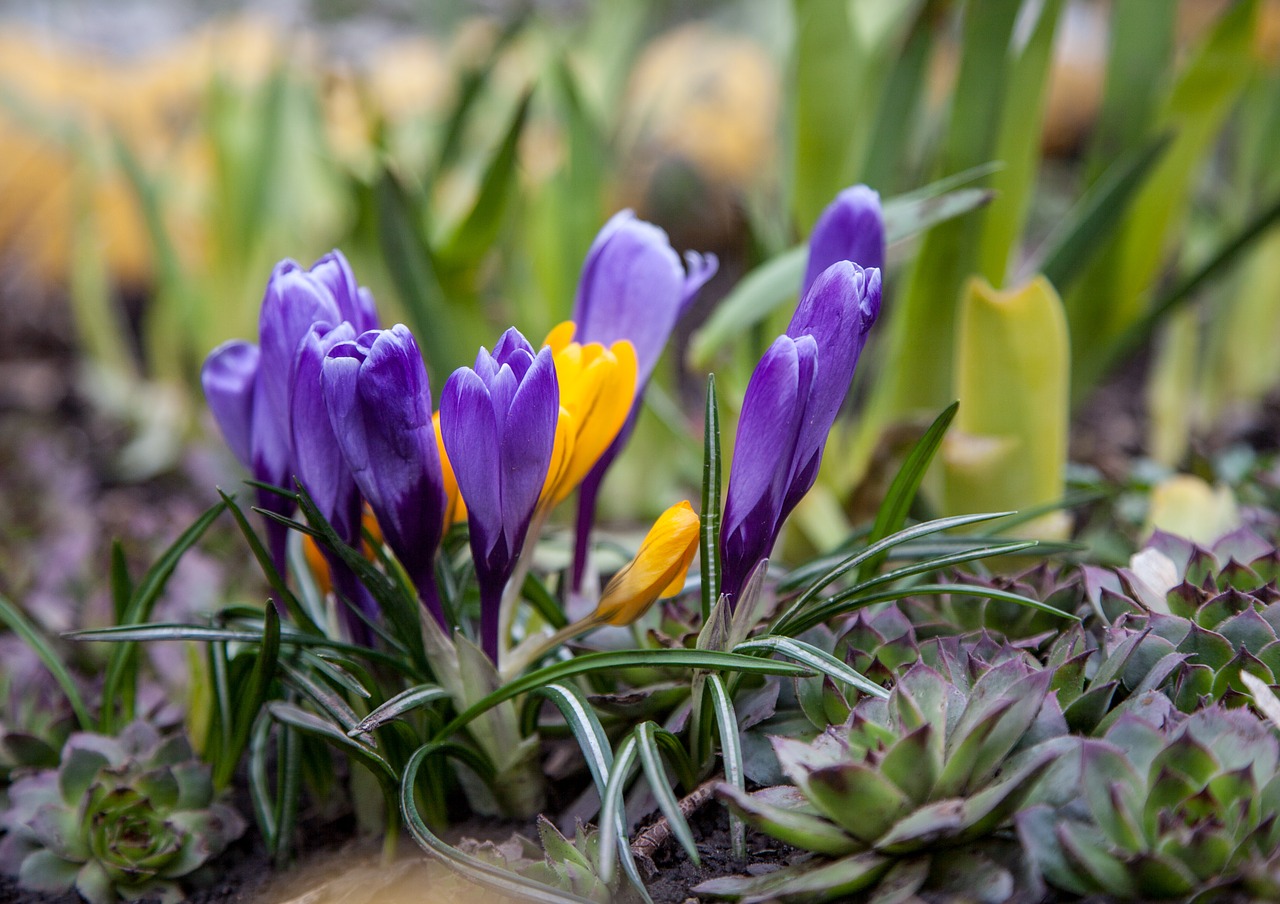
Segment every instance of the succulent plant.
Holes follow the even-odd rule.
[[[1162,694],[1147,694],[1144,716],[1129,711],[1117,719],[1102,739],[1086,739],[1078,749],[1081,799],[1057,811],[1043,805],[1032,806],[1017,817],[1018,832],[1032,863],[1049,884],[1077,895],[1102,894],[1121,899],[1169,899],[1274,901],[1280,898],[1280,823],[1276,816],[1280,798],[1280,748],[1271,729],[1246,710],[1212,706],[1184,718]]]
[[[599,877],[599,835],[595,829],[587,830],[579,823],[573,840],[567,839],[546,817],[538,816],[537,823],[540,845],[516,833],[502,843],[463,839],[459,846],[466,853],[549,886],[600,902],[612,901],[611,886]]]
[[[72,734],[63,748],[60,767],[24,776],[10,787],[10,808],[0,814],[0,827],[8,832],[0,844],[0,868],[16,876],[24,889],[56,893],[75,889],[92,904],[108,904],[118,899],[157,898],[165,903],[183,899],[177,880],[193,872],[219,853],[245,830],[245,821],[233,808],[215,801],[209,768],[195,759],[184,736],[163,737],[149,724],[136,721],[117,737],[85,733]]]
[[[748,900],[832,900],[890,883],[906,896],[927,886],[935,890],[1008,888],[1012,895],[1013,870],[1001,863],[1009,845],[1000,835],[1047,769],[1073,742],[1065,737],[1066,725],[1049,689],[1051,674],[1014,656],[983,670],[970,687],[966,676],[959,684],[921,661],[903,673],[887,700],[870,696],[859,701],[845,725],[828,729],[811,744],[780,737],[772,740],[781,768],[795,786],[776,786],[748,794],[722,783],[716,793],[747,822],[762,831],[817,855],[804,862],[764,876],[711,880],[694,889],[699,893]]]
[[[1119,652],[1132,658],[1124,664],[1125,683],[1142,683],[1149,689],[1168,681],[1169,693],[1179,708],[1187,713],[1211,701],[1240,706],[1246,697],[1240,674],[1247,671],[1272,686],[1280,682],[1280,608],[1273,605],[1280,597],[1275,581],[1280,574],[1280,554],[1270,543],[1242,529],[1224,537],[1210,550],[1158,532],[1127,568],[1111,573],[1100,569],[1086,568],[1090,601],[1101,616],[1110,622],[1103,641],[1109,656]],[[1154,681],[1143,670],[1155,668],[1159,681]],[[1175,656],[1180,658],[1176,668],[1170,668]]]

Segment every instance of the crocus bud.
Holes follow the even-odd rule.
[[[598,622],[620,626],[635,622],[657,599],[673,596],[683,587],[688,570],[698,550],[700,519],[686,500],[667,509],[656,521],[644,539],[635,557],[609,582],[591,619]]]
[[[752,374],[743,403],[729,479],[721,541],[723,565],[723,591],[733,599],[757,564],[768,556],[785,519],[816,481],[826,439],[847,393],[855,366],[880,307],[880,271],[869,271],[844,260],[827,268],[811,287],[796,312],[788,331],[770,346]]]
[[[449,377],[442,393],[440,417],[442,437],[467,509],[472,554],[481,593],[481,637],[484,651],[496,661],[498,646],[498,621],[502,592],[520,553],[550,467],[560,409],[554,361],[549,347],[537,352],[514,327],[503,334],[492,354],[481,348],[473,368],[460,368]]]
[[[443,623],[443,617],[434,580],[434,560],[444,527],[446,499],[433,422],[429,380],[416,342],[406,326],[398,325],[389,330],[364,332],[357,340],[335,344],[324,359],[321,384],[334,436],[356,484],[372,510],[386,540],[418,589],[423,601]]]
[[[885,233],[879,194],[865,185],[856,185],[842,191],[824,211],[815,224],[809,243],[809,255],[800,296],[807,295],[815,280],[832,264],[842,261],[850,261],[865,269],[883,269],[885,256]]]

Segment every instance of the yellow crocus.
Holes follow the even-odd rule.
[[[607,347],[599,343],[582,344],[572,341],[577,325],[567,320],[551,330],[544,344],[552,349],[559,387],[561,410],[556,432],[556,449],[539,504],[549,510],[569,496],[613,442],[625,423],[636,392],[638,365],[634,347],[629,340],[620,340]]]
[[[447,454],[440,430],[440,415],[438,411],[433,414],[433,424],[442,472],[443,483],[447,498],[445,510],[444,526],[446,530],[453,525],[467,520],[466,505],[460,494],[454,470]]]
[[[644,539],[634,559],[615,575],[604,590],[599,604],[589,620],[597,624],[627,625],[639,618],[657,599],[673,596],[682,589],[689,568],[698,548],[700,520],[688,501],[683,501],[667,509],[656,521]]]

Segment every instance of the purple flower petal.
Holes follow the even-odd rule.
[[[378,316],[371,293],[359,286],[350,265],[343,254],[336,249],[318,259],[311,269],[311,275],[328,289],[339,308],[341,319],[350,322],[358,334],[378,328]]]
[[[210,353],[202,367],[201,376],[202,387],[209,407],[228,445],[238,460],[248,469],[253,470],[252,443],[253,405],[260,357],[259,347],[242,340],[233,340],[223,344]]]
[[[460,492],[467,505],[473,550],[478,550],[477,566],[487,559],[502,536],[499,440],[491,396],[482,379],[472,369],[460,368],[449,377],[442,392],[440,407],[441,436],[454,469]]]
[[[360,498],[353,478],[338,443],[325,402],[321,379],[325,357],[335,345],[355,339],[354,327],[345,322],[334,328],[322,323],[312,325],[299,344],[290,381],[291,425],[294,454],[294,472],[315,502],[318,508],[344,542],[355,546],[360,541]]]
[[[553,450],[556,425],[559,411],[559,392],[552,352],[545,347],[536,357],[511,401],[500,436],[502,463],[502,498],[503,522],[514,558],[518,553],[547,476]],[[495,394],[495,408],[499,402]]]
[[[883,269],[885,254],[885,235],[879,194],[864,185],[857,185],[844,190],[824,211],[816,223],[809,242],[809,257],[800,295],[806,295],[817,277],[832,264],[841,261],[850,261],[866,269]]]

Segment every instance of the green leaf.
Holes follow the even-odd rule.
[[[716,352],[730,341],[747,332],[777,310],[795,301],[807,263],[808,247],[800,245],[781,253],[752,270],[721,300],[708,320],[692,337],[686,359],[691,369],[705,369]],[[981,189],[963,189],[939,196],[925,194],[888,200],[882,207],[887,242],[899,241],[925,229],[980,208],[991,201],[991,192]],[[963,173],[963,178],[971,178],[971,173]]]
[[[239,760],[248,744],[254,724],[269,697],[271,684],[275,676],[280,650],[280,621],[275,605],[269,602],[264,613],[264,626],[260,646],[252,669],[245,683],[231,690],[237,703],[227,737],[228,741],[214,767],[213,779],[215,788],[223,789],[230,783]]]
[[[757,829],[794,847],[831,857],[840,857],[858,850],[862,845],[827,819],[772,804],[761,792],[749,794],[729,784],[722,783],[716,786],[716,796],[726,804],[731,812],[750,823]],[[773,790],[795,791],[789,787],[785,787]]]
[[[808,861],[792,865],[761,876],[720,878],[702,882],[691,890],[697,894],[739,898],[747,902],[769,902],[781,900],[848,901],[862,891],[872,888],[889,870],[896,860],[868,851],[831,862]]]
[[[116,624],[122,622],[126,615],[129,601],[133,594],[133,585],[122,545],[118,540],[113,540],[111,548],[110,581],[113,615]]]
[[[323,633],[307,611],[288,587],[284,579],[277,570],[270,554],[249,523],[241,508],[236,504],[234,497],[218,488],[218,493],[232,515],[246,540],[268,583],[279,600],[283,603],[291,618],[302,630],[317,634]]]
[[[555,704],[573,733],[591,773],[599,796],[603,799],[614,760],[612,748],[595,711],[577,688],[567,683],[553,683],[532,692],[550,699]]]
[[[720,438],[719,419],[714,374],[708,374],[704,422],[704,442],[700,532],[701,610],[704,625],[709,621],[712,608],[720,597],[720,554],[721,484]]]
[[[73,710],[79,727],[83,731],[91,731],[94,724],[74,679],[49,641],[29,618],[5,596],[0,595],[0,619],[29,647],[34,651],[56,681]]]
[[[504,137],[491,158],[483,176],[478,194],[471,210],[440,249],[440,258],[455,266],[475,259],[492,245],[497,237],[502,217],[516,184],[518,147],[530,107],[532,89],[526,91],[518,103]]]
[[[441,730],[439,737],[447,737],[496,705],[540,687],[580,674],[636,668],[675,668],[795,676],[804,676],[811,673],[801,666],[732,653],[665,648],[664,649],[590,653],[546,666],[510,681],[478,701],[456,717]]]
[[[800,596],[775,623],[774,633],[782,633],[812,599],[831,583],[868,560],[885,551],[909,541],[951,529],[1003,517],[1013,513],[1002,512],[956,516],[924,522],[899,531],[843,559],[812,582]]]
[[[439,700],[450,700],[449,692],[438,685],[427,683],[409,688],[396,695],[379,706],[367,715],[353,731],[357,734],[368,733],[408,713],[427,706]]]
[[[267,705],[267,710],[276,721],[324,739],[346,754],[355,758],[370,769],[381,783],[394,782],[397,777],[395,770],[375,749],[350,737],[337,725],[321,717],[290,703],[275,701]]]
[[[522,588],[522,596],[534,606],[540,616],[554,629],[558,630],[564,628],[568,624],[568,620],[560,603],[536,575],[529,573],[525,578]]]
[[[129,625],[140,623],[149,617],[154,606],[181,558],[197,541],[227,506],[221,501],[208,509],[189,527],[178,538],[146,573],[125,609],[124,624]],[[113,649],[104,672],[103,698],[106,702],[99,717],[99,729],[104,733],[112,734],[135,717],[136,675],[138,664],[138,653],[135,643],[124,643]]]
[[[661,761],[661,756],[654,737],[655,723],[646,721],[636,727],[633,734],[640,762],[650,790],[673,833],[693,863],[700,866],[700,856],[690,827],[671,788]]]
[[[411,835],[424,851],[466,878],[518,900],[551,904],[594,904],[591,900],[535,882],[461,851],[437,837],[422,818],[417,804],[416,791],[419,773],[426,758],[442,751],[440,744],[426,744],[416,750],[407,763],[400,783],[399,798],[400,810]]]
[[[745,766],[735,709],[721,676],[713,674],[706,677],[706,693],[710,695],[719,733],[721,754],[725,774],[729,787],[745,794]],[[730,813],[730,837],[735,856],[742,858],[746,857],[745,827],[737,815]]]
[[[874,524],[866,541],[872,545],[902,529],[921,483],[959,408],[959,401],[953,403],[941,412],[918,442],[913,447],[896,474],[878,510]],[[863,581],[874,575],[887,555],[887,551],[862,562],[858,570],[856,580]]]
[[[1158,135],[1143,145],[1129,150],[1114,160],[1053,230],[1024,272],[1041,272],[1061,294],[1065,295],[1094,258],[1113,238],[1131,202],[1169,146],[1171,135]]]
[[[740,643],[733,651],[738,653],[760,651],[782,655],[807,667],[853,687],[866,694],[884,699],[889,698],[889,692],[830,654],[808,643],[789,637],[767,635]]]

